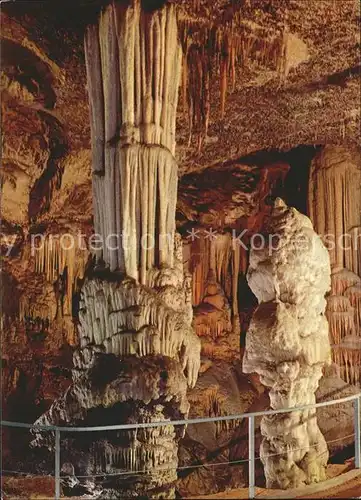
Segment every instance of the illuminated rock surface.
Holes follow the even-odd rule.
[[[246,351],[243,360],[243,370],[248,373],[255,372],[259,374],[261,382],[270,389],[270,402],[273,409],[296,407],[316,403],[315,392],[322,374],[323,365],[330,363],[331,355],[328,337],[328,324],[324,314],[326,305],[325,294],[330,288],[330,265],[328,253],[321,240],[313,230],[310,220],[293,208],[288,208],[281,199],[277,199],[267,229],[272,238],[272,246],[267,245],[264,249],[251,251],[247,280],[260,303],[253,316],[246,339]],[[268,487],[290,488],[324,480],[328,454],[327,445],[318,427],[315,410],[301,410],[296,412],[263,417],[261,428],[263,438],[260,455],[263,463]]]

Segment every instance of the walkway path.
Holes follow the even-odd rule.
[[[306,486],[301,493],[300,490],[290,490],[286,492],[283,490],[268,490],[264,488],[257,488],[256,499],[277,499],[281,500],[286,499],[305,499],[344,498],[354,498],[361,497],[361,469],[354,469],[332,478],[324,482],[313,485]],[[241,488],[235,490],[199,497],[199,499],[232,499],[245,500],[249,498],[247,488]]]

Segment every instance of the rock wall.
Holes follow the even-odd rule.
[[[358,150],[339,147],[327,146],[321,150],[312,162],[309,183],[309,212],[317,233],[321,235],[329,249],[332,271],[331,279],[332,283],[331,293],[328,298],[327,315],[330,327],[330,340],[332,344],[333,360],[340,368],[342,378],[349,383],[359,385],[361,377],[361,195],[361,169],[360,154]]]
[[[259,301],[259,305],[253,316],[246,339],[246,351],[243,360],[243,370],[247,373],[257,372],[263,384],[270,389],[270,401],[272,409],[280,409],[316,403],[315,394],[325,364],[329,363],[331,355],[328,338],[328,323],[324,314],[326,306],[325,294],[330,288],[330,266],[328,253],[321,240],[316,234],[309,219],[293,208],[289,208],[278,198],[267,226],[267,243],[262,250],[252,249],[247,277],[250,286]],[[263,438],[260,454],[264,466],[267,486],[286,489],[324,480],[328,454],[326,443],[318,427],[315,409],[263,417],[261,428]]]

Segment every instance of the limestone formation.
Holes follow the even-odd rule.
[[[135,356],[121,359],[116,356],[93,352],[92,360],[87,359],[87,369],[76,376],[74,383],[65,393],[36,423],[44,425],[55,424],[67,426],[80,422],[84,425],[104,424],[164,422],[187,417],[189,407],[186,396],[187,383],[178,361],[162,356],[149,356],[142,358],[141,366]],[[178,443],[184,432],[184,427],[175,427],[170,423],[158,427],[128,431],[104,431],[97,434],[87,433],[80,438],[67,434],[62,442],[62,462],[65,466],[71,464],[73,486],[81,486],[89,492],[97,488],[105,498],[120,498],[138,496],[145,491],[150,498],[164,498],[173,495],[173,485],[176,477]],[[53,433],[43,433],[37,435],[33,445],[46,446],[53,450]],[[88,356],[86,350],[82,356]]]
[[[177,165],[174,157],[175,149],[175,124],[182,55],[177,35],[177,21],[174,5],[148,13],[141,9],[140,2],[135,0],[128,7],[119,2],[110,4],[101,14],[98,25],[88,27],[85,38],[85,46],[91,118],[93,162],[94,217],[95,233],[102,235],[103,245],[101,256],[112,272],[117,269],[147,285],[147,272],[155,266],[173,266],[173,241],[175,226],[175,207],[177,195]]]
[[[323,236],[329,235],[337,243],[329,248],[332,267],[338,271],[344,268],[356,274],[361,274],[361,262],[360,258],[361,246],[361,167],[359,151],[340,147],[326,146],[321,151],[312,162],[310,175],[309,198],[309,213],[317,233]]]
[[[285,184],[285,179],[290,167],[286,162],[267,163],[260,171],[256,166],[235,162],[221,168],[208,168],[204,172],[190,174],[183,177],[180,184],[180,198],[178,202],[178,210],[186,219],[195,221],[196,225],[187,234],[189,244],[185,247],[184,258],[186,267],[193,275],[193,301],[195,317],[194,325],[197,335],[201,337],[203,354],[207,349],[207,356],[221,351],[219,343],[223,342],[224,352],[229,351],[237,359],[240,353],[239,336],[244,336],[250,316],[245,303],[253,301],[252,293],[246,283],[245,277],[248,264],[248,246],[253,233],[259,231],[265,217],[270,210],[270,205],[267,199],[274,197],[276,192]],[[209,286],[214,288],[210,293]]]
[[[0,316],[2,335],[3,420],[22,422],[56,422],[74,426],[166,420],[163,430],[94,434],[62,433],[61,456],[63,494],[80,497],[88,492],[102,498],[171,496],[178,464],[177,496],[195,497],[247,486],[247,421],[233,432],[229,423],[189,425],[184,440],[181,427],[171,428],[170,419],[187,417],[186,387],[195,383],[200,343],[192,333],[193,326],[202,344],[202,375],[187,396],[191,408],[188,417],[214,416],[264,410],[270,403],[257,374],[239,374],[247,329],[257,300],[246,283],[249,250],[232,242],[232,233],[246,231],[245,246],[261,229],[275,197],[281,196],[305,213],[308,167],[311,162],[310,213],[317,232],[354,232],[361,225],[358,157],[360,121],[359,54],[360,1],[238,0],[116,0],[24,2],[17,0],[1,4],[2,164],[0,183],[2,226],[0,235],[2,304]],[[332,288],[326,311],[333,353],[343,379],[329,380],[327,399],[339,397],[340,389],[360,380],[360,264],[352,249],[336,255],[345,262],[332,269]],[[28,432],[4,428],[3,470],[19,472],[13,477],[3,475],[2,496],[50,498],[54,493],[54,453],[43,448],[28,450]],[[347,404],[347,419],[336,404],[327,411],[327,440],[343,439],[329,445],[330,454],[352,444],[352,404]],[[174,220],[183,239],[185,274],[181,274],[179,256],[173,256]],[[88,250],[66,248],[70,241],[55,242],[68,232],[75,236],[81,231]],[[35,443],[53,447],[53,435],[38,432]],[[47,236],[35,252],[31,243],[35,234]],[[257,456],[256,478],[261,486],[264,476]],[[192,242],[187,230],[204,231]],[[206,237],[211,227],[218,239]],[[181,104],[176,108],[179,80]],[[234,446],[241,450],[237,457],[229,448]],[[191,288],[194,313],[191,319]]]
[[[192,318],[191,289],[188,276],[183,275],[180,238],[176,236],[174,267],[160,270],[152,269],[152,288],[146,287],[129,278],[118,281],[116,275],[107,279],[94,275],[86,280],[82,289],[79,316],[79,347],[75,350],[73,358],[73,384],[60,400],[56,401],[46,413],[36,422],[45,425],[60,425],[99,424],[98,418],[114,424],[162,421],[187,417],[189,406],[186,397],[187,385],[192,388],[196,382],[200,363],[200,344],[191,327]],[[121,442],[113,436],[104,432],[100,438],[89,435],[87,440],[66,439],[66,451],[63,460],[74,468],[73,486],[81,486],[88,491],[101,488],[102,494],[120,498],[145,492],[153,497],[173,496],[173,484],[176,478],[178,440],[183,436],[184,428],[175,428],[170,424],[163,427],[129,433],[121,432]],[[52,446],[52,436],[47,433],[37,433],[33,446]],[[114,474],[114,480],[109,481],[98,477],[101,472]],[[89,476],[86,481],[76,476]]]
[[[93,278],[86,280],[82,289],[79,317],[80,350],[74,353],[74,369],[89,368],[83,358],[92,358],[92,350],[113,354],[121,358],[129,356],[143,357],[157,355],[168,357],[178,361],[187,375],[189,387],[194,387],[199,369],[199,342],[191,327],[192,319],[191,290],[188,276],[183,276],[182,263],[180,259],[181,241],[177,235],[176,240],[178,248],[174,262],[178,264],[173,268],[158,270],[153,269],[152,288],[146,287],[129,278],[119,282]]]
[[[190,276],[183,271],[181,238],[175,234],[175,211],[177,187],[177,165],[175,159],[175,125],[179,79],[181,67],[181,49],[177,34],[177,20],[174,6],[168,5],[151,12],[142,10],[140,2],[135,0],[127,5],[115,1],[101,11],[97,24],[88,26],[85,36],[85,48],[91,119],[93,165],[93,196],[95,233],[101,244],[94,249],[96,267],[86,278],[82,287],[79,309],[79,347],[74,351],[73,385],[37,422],[64,425],[141,423],[173,420],[187,417],[189,407],[186,397],[186,388],[195,386],[200,364],[200,343],[192,329],[192,304]],[[81,485],[86,491],[101,491],[103,496],[114,498],[137,496],[156,498],[173,497],[176,477],[178,444],[184,429],[169,424],[157,428],[92,435],[79,439],[67,439],[64,468],[73,472],[63,484],[68,488]],[[49,438],[38,432],[33,442],[35,446],[49,445]],[[49,265],[40,258],[40,265],[52,272],[53,255]]]
[[[281,199],[277,199],[267,226],[267,243],[263,249],[251,249],[248,282],[259,302],[246,337],[246,350],[243,362],[243,370],[247,373],[257,372],[263,384],[270,388],[270,400],[272,409],[291,408],[315,403],[315,395],[324,365],[330,363],[330,348],[328,338],[328,324],[325,315],[326,302],[325,295],[330,288],[330,265],[328,253],[321,240],[316,234],[309,219],[293,208],[288,208]],[[263,463],[268,487],[286,489],[324,480],[328,456],[327,445],[318,427],[315,410],[301,410],[293,412],[263,417],[261,428],[263,438],[260,455]]]
[[[332,272],[331,280],[332,284],[326,313],[330,327],[330,341],[332,345],[332,353],[334,362],[339,366],[341,377],[349,383],[359,384],[361,377],[361,268],[361,167],[359,151],[340,147],[325,146],[316,156],[311,165],[309,188],[309,211],[316,230],[325,241],[330,253]]]
[[[35,273],[45,274],[48,283],[53,283],[57,281],[59,277],[63,277],[64,282],[63,289],[63,293],[65,297],[64,306],[64,310],[67,315],[71,315],[72,303],[73,296],[76,289],[77,280],[83,280],[89,255],[86,243],[83,238],[79,235],[68,233],[54,235],[49,233],[36,244],[33,249],[35,256]],[[66,277],[63,276],[66,272]]]

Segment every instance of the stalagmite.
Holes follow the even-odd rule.
[[[88,27],[85,37],[85,48],[91,119],[93,158],[93,199],[95,232],[102,238],[102,248],[95,250],[96,266],[88,270],[81,292],[79,312],[79,345],[73,354],[73,383],[65,393],[37,422],[65,425],[86,425],[95,418],[98,424],[108,422],[113,424],[166,421],[187,417],[189,406],[186,397],[186,389],[195,385],[200,365],[200,343],[192,328],[192,288],[190,275],[183,270],[181,238],[175,232],[175,214],[177,190],[177,165],[175,159],[175,127],[182,54],[178,36],[175,6],[167,4],[158,10],[143,11],[139,0],[126,3],[113,2],[101,10],[97,23]],[[165,427],[110,435],[106,432],[80,440],[68,439],[61,459],[73,465],[77,482],[88,491],[98,489],[105,498],[121,498],[137,496],[149,498],[173,498],[176,478],[178,443],[184,432],[184,427],[174,427],[171,423]],[[34,446],[49,445],[49,437],[35,431]],[[41,255],[38,266],[52,272],[52,265]],[[68,257],[61,256],[60,262],[67,261]],[[133,474],[140,470],[145,474]]]
[[[309,182],[309,212],[316,230],[325,241],[329,248],[332,269],[331,284],[331,294],[328,299],[327,315],[330,327],[330,336],[333,346],[333,358],[340,368],[341,375],[347,382],[351,380],[359,382],[359,352],[360,346],[349,349],[343,346],[344,339],[352,335],[361,336],[360,306],[361,274],[361,168],[359,152],[340,147],[327,146],[318,153],[312,163]],[[350,377],[351,372],[358,375]]]
[[[241,264],[241,246],[237,242],[233,242],[232,249],[232,315],[233,327],[234,331],[240,333],[240,323],[238,305],[238,282]]]
[[[269,247],[260,250],[251,249],[250,264],[247,277],[249,284],[259,302],[246,337],[246,350],[243,362],[243,370],[247,373],[257,372],[263,384],[270,388],[271,408],[276,409],[300,406],[315,403],[315,394],[324,364],[330,362],[331,355],[328,337],[328,324],[324,314],[326,306],[325,295],[330,288],[330,265],[328,253],[321,240],[313,230],[310,220],[293,208],[289,208],[278,198],[267,226],[267,234],[278,235],[279,239],[275,249],[273,238]],[[327,445],[318,427],[315,411],[306,410],[263,417],[261,428],[263,438],[260,455],[265,469],[267,487],[287,489],[324,480],[328,454]]]
[[[129,279],[118,282],[109,282],[99,279],[87,279],[82,289],[79,316],[79,333],[82,351],[94,348],[121,357],[133,355],[137,357],[161,355],[180,360],[187,375],[189,386],[195,385],[199,367],[199,346],[191,326],[192,318],[190,288],[187,284],[188,278],[183,277],[181,262],[177,268],[173,268],[171,274],[153,270],[153,289],[142,286]],[[178,247],[182,244],[177,236]],[[177,251],[175,263],[180,255]]]

